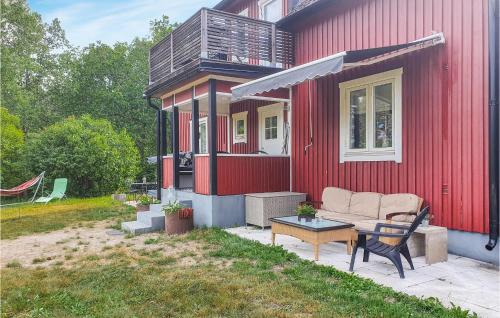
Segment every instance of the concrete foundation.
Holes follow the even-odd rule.
[[[466,257],[498,265],[500,262],[499,245],[496,246],[494,250],[490,251],[486,250],[485,246],[489,239],[489,236],[484,234],[467,232],[452,230],[448,230],[448,249],[449,253]]]
[[[169,189],[162,189],[162,204],[166,204],[170,201],[191,201],[194,212],[194,223],[195,227],[219,227],[224,228],[245,225],[245,200],[243,195],[216,196],[212,195],[205,195],[197,194],[187,190],[176,190],[171,188]]]

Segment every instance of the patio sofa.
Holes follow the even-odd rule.
[[[385,194],[370,192],[355,192],[344,189],[333,187],[328,187],[324,189],[322,196],[322,201],[311,201],[317,209],[317,216],[327,219],[341,221],[354,224],[356,230],[374,230],[376,223],[390,223],[408,225],[413,221],[421,209],[424,200],[416,195],[407,193],[393,194]],[[415,232],[408,242],[408,246],[412,257],[421,256],[425,255],[428,264],[447,260],[447,232],[446,228],[431,226],[424,227],[420,226]],[[388,243],[396,244],[398,242],[393,239],[389,239]]]

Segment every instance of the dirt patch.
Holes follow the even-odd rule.
[[[109,228],[112,223],[108,222],[98,222],[91,228],[65,229],[48,233],[25,236],[10,240],[2,240],[0,248],[1,253],[0,262],[0,267],[17,267],[30,268],[56,266],[68,268],[80,266],[84,263],[109,264],[119,259],[124,260],[131,266],[135,266],[145,259],[154,260],[160,264],[176,263],[181,266],[192,266],[209,263],[221,268],[229,267],[233,262],[226,260],[214,260],[207,257],[208,248],[198,241],[187,240],[185,236],[167,236],[162,233],[153,233],[136,236],[130,236],[123,232]]]

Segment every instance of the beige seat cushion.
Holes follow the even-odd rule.
[[[326,218],[324,219],[339,221],[353,224],[356,222],[361,221],[366,219],[366,217],[358,215],[342,213],[339,213],[321,209],[320,208],[317,212],[316,216],[319,217]]]
[[[360,192],[358,193],[353,193],[351,197],[350,205],[349,209],[349,213],[363,216],[367,218],[377,219],[379,215],[380,202],[381,194],[372,192]]]
[[[418,212],[419,197],[413,194],[405,193],[401,194],[395,194],[383,195],[380,202],[380,208],[379,219],[385,220],[387,214],[397,212]],[[412,222],[415,217],[410,215],[400,215],[393,218],[394,221],[408,222]]]
[[[323,190],[322,199],[323,202],[322,209],[327,210],[334,212],[341,213],[345,213],[345,214],[349,213],[349,207],[352,194],[351,191],[334,187],[328,187]]]

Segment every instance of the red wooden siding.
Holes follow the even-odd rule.
[[[210,182],[209,161],[209,157],[206,155],[201,155],[195,156],[195,187],[194,191],[195,193],[208,195],[210,190]]]
[[[179,112],[179,147],[181,152],[186,152],[191,151],[190,142],[190,127],[191,113],[183,113]],[[228,145],[227,116],[218,116],[217,120],[218,124],[217,131],[218,131],[217,146],[218,151],[228,151]],[[207,116],[204,114],[200,114],[200,119]]]
[[[217,169],[218,195],[226,195],[250,193],[267,192],[288,191],[290,187],[290,161],[289,157],[279,157],[257,156],[250,157],[244,156],[219,156],[217,159]]]
[[[369,0],[363,1],[335,1],[335,5],[320,16],[310,17],[296,35],[296,62],[302,64],[337,52],[406,42],[431,34],[433,30],[444,32],[446,45],[430,49],[386,63],[317,80],[312,86],[313,146],[304,154],[304,147],[309,141],[308,84],[300,85],[293,90],[292,158],[293,190],[308,193],[311,199],[320,199],[323,188],[327,186],[337,186],[357,191],[374,191],[386,193],[408,192],[417,194],[426,200],[435,216],[434,223],[454,229],[484,233],[488,231],[488,204],[487,65],[487,2],[474,0]],[[339,82],[403,66],[403,161],[400,165],[393,162],[363,162],[339,163]]]
[[[172,186],[173,186],[173,158],[171,157],[164,157],[163,160],[163,177],[162,188],[168,188]]]

